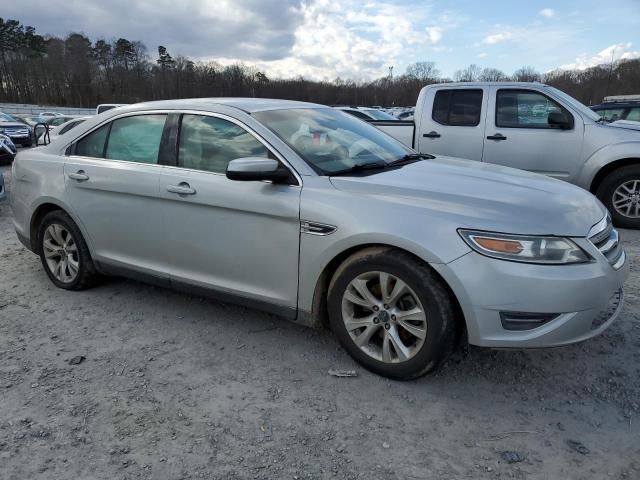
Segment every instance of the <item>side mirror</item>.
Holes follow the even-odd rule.
[[[550,127],[559,129],[563,130],[567,130],[573,128],[573,123],[568,115],[564,112],[550,112],[548,115],[548,123]]]
[[[276,160],[263,157],[246,157],[232,160],[227,164],[226,175],[230,180],[243,181],[263,181],[282,182],[286,180],[290,177],[289,171],[285,168],[281,167],[280,163]]]

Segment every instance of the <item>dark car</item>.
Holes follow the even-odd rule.
[[[14,144],[18,144],[24,146],[32,146],[33,142],[33,132],[32,128],[21,121],[19,121],[10,115],[5,113],[0,112],[0,134],[4,134],[10,138]]]
[[[0,134],[0,163],[11,163],[15,157],[17,153],[16,147],[10,138],[6,135]]]
[[[610,122],[621,120],[640,121],[640,101],[627,101],[625,102],[607,102],[597,105],[591,106],[590,108],[600,115],[605,121]]]

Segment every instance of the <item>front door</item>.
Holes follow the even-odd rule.
[[[108,266],[121,267],[160,276],[165,268],[165,254],[162,243],[162,221],[160,210],[162,200],[159,194],[159,173],[162,167],[157,164],[160,143],[166,118],[165,114],[133,115],[119,118],[93,131],[72,145],[72,154],[67,159],[64,166],[65,184],[65,200],[90,237],[93,259]]]
[[[573,114],[547,95],[534,90],[493,87],[486,123],[486,136],[482,161],[507,166],[547,175],[568,181],[574,180],[580,166],[580,158],[583,139],[584,127],[581,117]],[[570,122],[564,130],[549,122],[550,114],[560,115]]]
[[[229,119],[211,115],[185,114],[181,116],[177,153],[177,167],[165,167],[160,179],[160,189],[165,201],[162,210],[166,227],[165,234],[169,245],[171,277],[179,288],[186,284],[213,290],[235,297],[244,297],[250,303],[273,304],[294,315],[297,304],[299,240],[300,236],[299,210],[301,186],[273,184],[269,182],[254,182],[232,181],[225,176],[226,166],[231,159],[255,156],[274,156],[264,144],[240,125]]]

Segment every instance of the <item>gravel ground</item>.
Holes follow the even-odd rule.
[[[112,279],[92,290],[74,293],[56,289],[47,278],[37,257],[23,248],[15,237],[9,205],[0,203],[0,476],[4,479],[352,479],[494,479],[640,479],[640,278],[634,270],[627,284],[627,302],[621,317],[604,335],[577,346],[537,351],[499,351],[471,348],[467,355],[457,354],[437,374],[412,382],[395,382],[370,374],[354,363],[329,333],[312,331],[263,313],[173,292],[122,279]],[[640,255],[640,232],[623,231],[631,263]],[[336,378],[326,373],[332,368],[357,370],[357,378]],[[77,355],[87,358],[76,366],[69,363]],[[11,170],[2,166],[7,181]]]

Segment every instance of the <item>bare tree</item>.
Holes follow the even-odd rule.
[[[500,70],[495,68],[484,68],[479,76],[479,81],[508,81],[509,77]]]
[[[512,79],[513,81],[524,82],[537,82],[541,81],[541,75],[533,67],[529,66],[525,66],[513,72]]]
[[[423,62],[418,62],[408,65],[406,71],[405,75],[419,80],[425,82],[432,81],[436,79],[440,76],[440,72],[435,66],[435,62],[427,61],[421,61]]]
[[[461,82],[471,82],[478,81],[481,73],[481,68],[474,64],[470,64],[466,69],[459,70],[454,73],[454,80]]]

